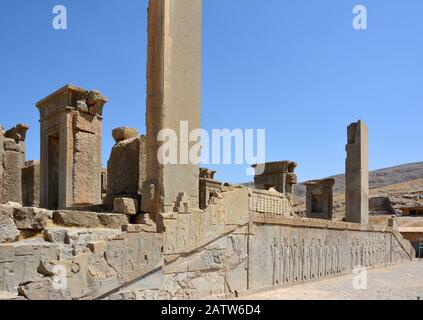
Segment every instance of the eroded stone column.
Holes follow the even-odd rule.
[[[356,123],[353,123],[348,126],[348,143],[346,146],[347,157],[346,162],[346,184],[345,188],[346,206],[346,221],[355,223],[368,224],[369,219],[368,215],[369,205],[369,183],[368,160],[368,128],[364,122],[361,120]]]
[[[147,178],[142,189],[142,211],[148,212],[154,220],[159,213],[168,212],[174,212],[178,198],[183,194],[188,196],[191,207],[198,208],[199,186],[199,166],[191,163],[185,163],[179,155],[192,147],[194,143],[190,142],[182,148],[186,142],[180,131],[182,121],[187,123],[187,132],[200,128],[201,96],[202,0],[150,0],[148,12],[148,55],[147,78],[147,112],[146,116],[147,130]],[[163,142],[158,142],[158,134],[163,129],[171,129],[176,133],[178,140],[178,159],[177,164],[167,164],[159,163],[158,158]]]

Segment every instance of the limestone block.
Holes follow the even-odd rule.
[[[32,207],[24,207],[20,208],[14,208],[14,218],[16,225],[18,229],[35,230],[44,230],[48,222],[49,218],[49,212],[48,210]]]
[[[13,207],[10,207],[3,205],[1,206],[0,207],[0,243],[8,243],[12,242],[17,241],[20,235],[20,233],[16,226],[14,221],[13,218]]]
[[[114,239],[120,235],[121,230],[109,229],[67,229],[66,243],[73,245],[81,245],[85,246],[90,242],[110,240]]]
[[[108,184],[107,193],[108,197],[129,197],[136,198],[139,196],[142,184],[145,179],[145,138],[142,136],[128,139],[122,141],[113,146],[107,166]]]
[[[115,141],[118,143],[122,141],[130,139],[135,138],[138,136],[138,132],[137,129],[133,128],[124,127],[121,127],[117,128],[112,131],[112,135]]]
[[[89,248],[91,252],[96,253],[102,255],[105,253],[107,246],[106,242],[104,241],[94,241],[96,242],[91,242],[87,244],[88,249]]]
[[[71,300],[69,290],[58,290],[53,287],[53,282],[51,278],[44,278],[37,280],[32,280],[19,285],[18,290],[20,295],[24,296],[27,300]]]
[[[128,216],[122,214],[102,213],[98,213],[98,218],[102,226],[108,228],[121,230],[122,226],[128,224],[129,220]]]
[[[100,226],[100,221],[97,214],[93,212],[76,211],[70,210],[62,210],[54,212],[53,217],[54,223],[64,226],[71,227],[95,228]]]
[[[139,204],[137,200],[136,199],[126,198],[115,198],[114,201],[114,211],[117,213],[121,213],[129,215],[136,215],[138,212]]]
[[[157,227],[155,223],[151,221],[149,223],[141,224],[137,224],[123,225],[122,227],[122,231],[130,233],[139,233],[143,232],[152,233],[156,233],[157,231]]]
[[[67,236],[67,232],[65,229],[53,228],[48,228],[43,231],[43,236],[45,241],[56,243],[65,243],[65,241]]]

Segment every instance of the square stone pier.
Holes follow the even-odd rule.
[[[347,157],[346,162],[345,194],[346,202],[346,221],[349,222],[364,224],[368,224],[369,220],[369,182],[368,159],[368,128],[364,122],[361,120],[348,126],[348,143],[346,146]]]

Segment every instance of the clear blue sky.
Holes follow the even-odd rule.
[[[423,160],[423,107],[423,0],[370,0],[203,0],[203,98],[202,125],[205,129],[222,128],[266,128],[267,160],[293,159],[299,163],[297,170],[300,181],[344,172],[346,125],[363,117],[370,129],[370,168],[374,169],[403,163]],[[31,126],[27,140],[27,159],[39,159],[39,117],[35,102],[67,83],[100,90],[110,98],[104,113],[103,142],[103,164],[107,163],[112,144],[111,129],[125,124],[145,132],[146,15],[148,0],[2,0],[0,4],[0,86],[1,124],[8,128],[21,121]],[[223,181],[240,182],[249,180],[243,166],[218,166],[218,178]],[[366,5],[368,10],[368,31],[357,31],[352,28],[352,7],[357,4]],[[52,28],[52,7],[59,3],[68,8],[68,31],[57,31]]]

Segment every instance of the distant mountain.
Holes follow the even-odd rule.
[[[369,185],[371,189],[382,187],[394,184],[402,183],[414,180],[423,179],[423,162],[416,163],[412,163],[371,171],[369,177]],[[343,174],[328,177],[335,179],[334,191],[334,195],[344,194],[345,188],[345,175]],[[301,201],[305,196],[306,188],[304,183],[299,183],[296,187],[295,194],[295,198]],[[246,186],[254,188],[254,183],[247,183]]]
[[[423,179],[423,162],[419,162],[417,163],[412,163],[371,171],[369,175],[369,185],[370,189],[382,187],[394,184],[402,183],[407,182],[412,180]],[[345,191],[345,174],[341,174],[330,177],[335,179],[334,191],[334,195],[343,194]],[[304,198],[305,196],[306,188],[304,183],[301,183],[296,186],[295,197],[300,198]]]

